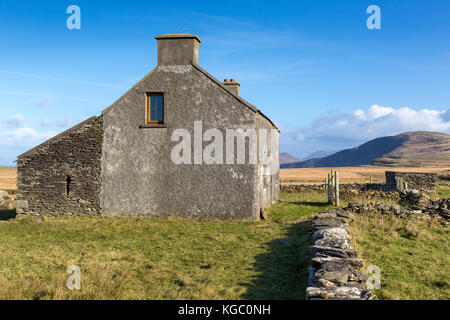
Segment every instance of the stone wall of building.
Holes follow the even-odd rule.
[[[396,178],[399,178],[407,183],[407,189],[413,189],[424,190],[428,191],[435,190],[436,182],[437,175],[433,173],[419,173],[405,172],[401,172],[385,171],[386,179],[386,185],[390,188],[395,189],[397,184]]]
[[[101,158],[103,134],[103,124],[102,117],[92,117],[18,157],[17,166],[18,170],[17,215],[45,215],[52,216],[100,214]]]
[[[185,141],[193,147],[198,141],[202,151],[212,142],[202,140],[201,135],[209,129],[215,129],[221,132],[223,144],[216,149],[223,154],[222,162],[226,162],[227,148],[226,137],[228,129],[256,130],[260,115],[231,93],[201,68],[190,65],[172,65],[157,67],[131,90],[109,108],[103,111],[104,129],[101,200],[102,214],[114,216],[177,217],[224,220],[259,220],[261,207],[269,206],[273,201],[278,199],[278,161],[275,164],[277,171],[260,179],[260,165],[250,163],[247,155],[244,164],[237,163],[237,150],[233,164],[219,163],[206,164],[200,156],[197,164],[192,151],[187,162],[177,164],[172,159],[172,153],[183,138],[171,139],[175,131],[184,130],[190,141]],[[146,95],[153,92],[164,94],[164,125],[154,126],[146,125]],[[201,121],[201,128],[195,130],[195,124]],[[264,190],[259,189],[261,179]],[[246,151],[250,142],[246,139]],[[238,142],[234,142],[236,151]],[[259,120],[260,125],[265,123]],[[278,148],[276,154],[278,160]]]

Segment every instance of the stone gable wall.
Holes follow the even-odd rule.
[[[260,206],[269,206],[273,200],[278,199],[278,186],[273,186],[278,180],[278,174],[266,177],[264,194],[258,194],[258,165],[248,163],[248,156],[245,164],[204,164],[195,164],[192,153],[189,163],[175,164],[171,158],[173,148],[181,142],[172,140],[172,135],[176,129],[183,129],[189,133],[193,149],[195,136],[194,123],[201,120],[202,132],[211,129],[218,129],[223,135],[223,152],[226,151],[226,129],[256,130],[259,115],[197,68],[189,65],[159,66],[112,106],[103,112],[104,129],[101,200],[102,214],[114,216],[176,217],[222,220],[254,220],[260,217]],[[145,123],[146,105],[146,94],[154,92],[164,93],[164,126],[149,126]],[[202,141],[202,151],[211,142]],[[225,152],[222,159],[226,159]]]
[[[430,191],[435,190],[436,182],[437,175],[433,173],[421,173],[401,172],[385,171],[386,179],[386,185],[394,190],[396,186],[396,179],[397,177],[406,182],[407,182],[407,189],[414,189]]]
[[[18,174],[17,213],[21,215],[45,215],[52,216],[100,214],[101,158],[103,134],[103,122],[102,117],[93,117],[87,120],[40,145],[19,157],[17,162]],[[67,195],[67,177],[70,177],[69,191]]]

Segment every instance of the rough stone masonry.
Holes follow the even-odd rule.
[[[50,216],[100,214],[101,157],[103,130],[102,117],[92,117],[67,131],[57,136],[38,147],[23,154],[17,160],[18,176],[18,188],[16,204],[18,214],[37,215],[45,214]]]
[[[308,286],[306,296],[308,300],[366,300],[372,298],[372,292],[366,285],[367,276],[359,271],[363,264],[362,260],[358,259],[358,254],[353,248],[350,241],[350,236],[347,229],[352,218],[351,214],[340,209],[332,209],[319,213],[313,220],[311,226],[311,231],[313,244],[310,248],[313,255],[309,269],[309,274]]]

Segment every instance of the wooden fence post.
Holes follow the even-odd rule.
[[[339,175],[338,171],[335,171],[334,175],[335,177],[335,202],[336,206],[339,206]]]
[[[328,203],[331,204],[331,188],[330,183],[331,179],[331,175],[332,174],[328,173],[327,185],[328,197]]]

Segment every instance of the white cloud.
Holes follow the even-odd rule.
[[[53,105],[57,102],[50,96],[45,96],[47,97],[44,97],[38,101],[37,102],[36,104],[40,107],[44,107],[48,106]]]
[[[57,133],[52,131],[44,132],[40,132],[32,128],[26,127],[21,127],[13,130],[6,131],[0,132],[0,146],[19,146],[28,147],[33,146],[42,142],[56,134]]]
[[[367,109],[368,110],[359,109],[354,111],[353,113],[356,117],[357,118],[363,120],[373,120],[378,118],[389,114],[394,112],[393,108],[386,107],[382,107],[377,105],[372,105],[372,106]]]
[[[16,114],[6,118],[3,122],[9,126],[11,126],[15,127],[23,125],[23,124],[25,121],[25,117],[21,114]]]
[[[373,105],[366,109],[358,109],[349,113],[336,113],[324,115],[316,118],[310,126],[296,129],[286,129],[281,131],[281,143],[282,151],[287,151],[299,156],[303,156],[309,153],[320,150],[337,150],[356,146],[369,140],[379,137],[399,134],[408,131],[434,131],[446,133],[450,133],[450,110],[444,111],[429,109],[423,109],[417,110],[407,107],[397,108],[385,107],[377,105]]]
[[[13,165],[13,161],[16,160],[18,155],[34,147],[58,134],[62,130],[64,130],[73,125],[73,119],[68,116],[55,124],[62,129],[50,130],[50,127],[54,128],[54,122],[45,118],[36,126],[41,128],[41,130],[24,125],[25,121],[25,117],[21,114],[17,114],[0,120],[0,165]]]
[[[43,119],[40,124],[41,126],[46,127],[50,126],[52,125],[52,121],[48,119]]]

